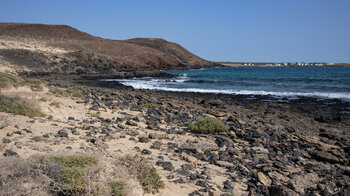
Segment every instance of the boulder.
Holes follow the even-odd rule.
[[[271,179],[267,176],[261,172],[258,172],[258,179],[262,184],[266,186],[270,186],[271,184]]]
[[[332,163],[340,163],[343,161],[334,155],[330,153],[323,151],[311,151],[310,153],[316,160],[320,161],[324,161]]]
[[[269,188],[269,192],[270,196],[296,196],[299,195],[292,190],[284,186],[278,186],[274,185],[270,187]]]
[[[19,155],[15,152],[11,150],[7,149],[8,150],[5,150],[4,156],[7,157],[14,156],[18,157]]]
[[[318,183],[320,180],[317,174],[309,173],[301,175],[296,175],[291,178],[290,182],[289,182],[292,189],[298,193],[303,195],[307,189],[311,188],[312,189],[316,188]]]

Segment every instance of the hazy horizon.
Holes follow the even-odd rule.
[[[310,62],[349,63],[350,39],[348,33],[350,29],[349,12],[350,2],[343,0],[334,1],[320,0],[314,0],[306,1],[296,0],[292,2],[271,0],[263,1],[252,0],[248,1],[230,1],[224,0],[219,2],[209,1],[178,1],[174,2],[157,0],[143,1],[72,1],[49,2],[41,0],[33,1],[14,0],[2,3],[3,10],[0,14],[0,22],[14,22],[68,25],[81,31],[97,36],[109,39],[121,40],[140,37],[162,38],[179,44],[191,52],[205,59],[213,61],[248,62]]]

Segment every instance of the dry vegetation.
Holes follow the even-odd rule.
[[[75,87],[61,88],[53,87],[49,87],[49,92],[53,93],[54,94],[66,97],[71,97],[82,98],[84,96],[83,94],[86,89],[82,86],[73,86]]]
[[[145,192],[149,193],[153,193],[157,192],[165,186],[164,183],[154,167],[149,164],[146,159],[143,158],[136,155],[134,156],[128,156],[128,155],[123,157],[120,159],[123,163],[127,164],[126,165],[133,174],[136,175],[141,184],[144,189]]]
[[[136,178],[142,186],[145,192],[156,192],[165,185],[161,180],[154,167],[150,166],[146,160],[138,157],[130,156],[123,157],[119,160],[109,160],[106,166],[106,161],[102,161],[101,157],[76,155],[60,156],[37,156],[26,159],[15,157],[8,157],[0,159],[0,185],[1,195],[25,195],[29,194],[42,195],[106,195],[121,196],[130,195],[129,191],[135,189],[135,184],[130,183],[130,179]],[[106,168],[112,168],[113,171],[105,172]]]
[[[10,98],[0,95],[0,112],[13,113],[11,114],[19,115],[35,117],[44,117],[47,115],[43,113],[38,109],[32,106],[32,104],[27,103],[19,98]]]
[[[43,90],[43,86],[41,81],[37,79],[33,78],[28,78],[22,79],[12,74],[0,72],[0,89],[3,88],[7,88],[12,86],[16,87],[21,86],[28,86],[34,91],[39,91]]]

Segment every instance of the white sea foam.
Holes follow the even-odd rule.
[[[168,83],[163,79],[153,79],[147,80],[143,79],[125,79],[121,80],[107,79],[103,81],[117,81],[127,86],[131,86],[136,89],[162,90],[162,91],[185,92],[209,93],[220,94],[224,94],[247,95],[269,95],[279,97],[287,97],[294,98],[300,96],[309,97],[328,98],[332,98],[330,99],[336,98],[346,100],[350,100],[350,93],[342,92],[329,92],[331,93],[323,92],[281,92],[253,90],[229,90],[211,89],[189,88],[177,88],[169,87]],[[188,79],[186,78],[182,79],[175,80],[178,82],[182,82]]]

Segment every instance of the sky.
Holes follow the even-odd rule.
[[[178,43],[193,53],[205,59],[214,61],[253,62],[350,62],[350,0],[112,0],[0,0],[0,22],[21,22],[28,23],[61,24],[68,25],[93,35],[105,38],[120,40],[141,37],[163,38],[169,41]]]

